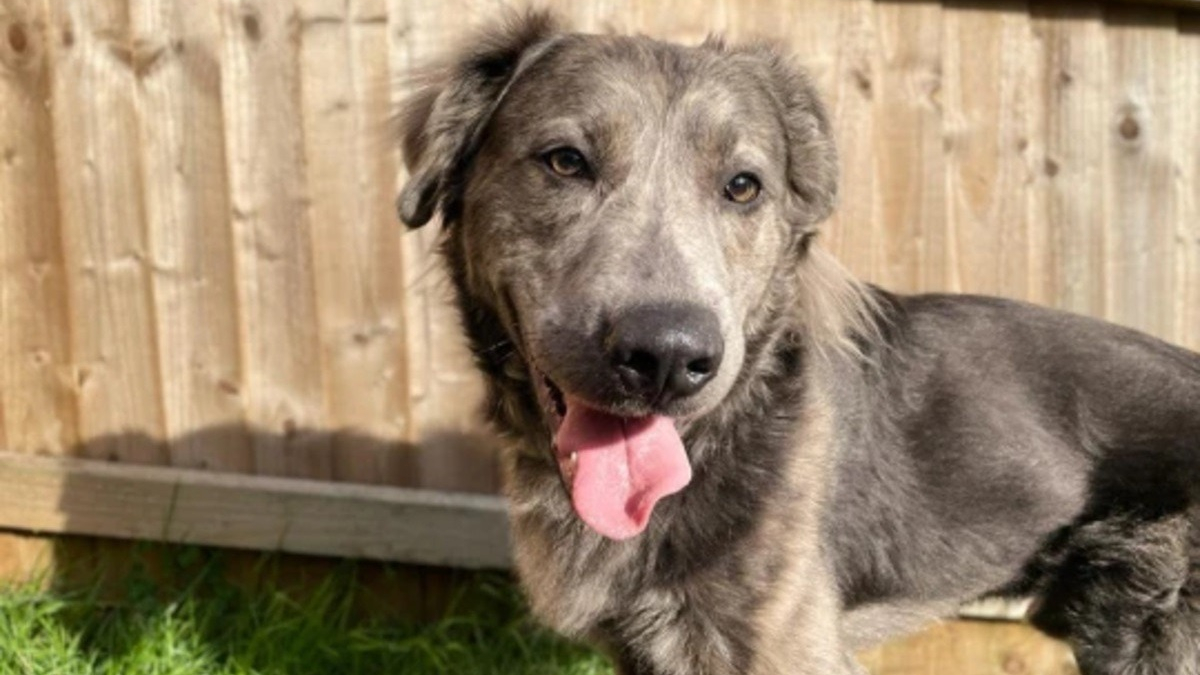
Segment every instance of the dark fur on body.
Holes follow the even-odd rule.
[[[852,651],[949,613],[962,601],[999,593],[1036,595],[1035,624],[1072,642],[1086,675],[1200,675],[1200,356],[1110,324],[1003,300],[965,296],[897,296],[850,281],[811,240],[834,203],[836,158],[825,117],[806,78],[769,46],[729,47],[714,41],[691,50],[642,38],[584,37],[563,32],[545,15],[533,14],[487,33],[435,75],[406,108],[404,150],[413,174],[399,201],[405,223],[421,226],[440,208],[447,228],[444,250],[467,333],[490,390],[489,418],[512,443],[505,459],[517,566],[536,615],[557,629],[607,648],[625,675],[858,673]],[[610,542],[586,528],[574,514],[551,450],[552,432],[536,387],[543,368],[617,411],[630,404],[588,365],[606,313],[656,290],[667,300],[709,293],[731,296],[712,301],[734,353],[725,380],[667,414],[676,415],[695,474],[689,487],[659,504],[645,533],[627,542]],[[646,194],[597,178],[594,193],[553,182],[526,165],[519,143],[574,92],[586,103],[590,86],[614,86],[614,97],[627,96],[618,62],[651,76],[626,87],[651,102],[684,97],[691,83],[734,79],[732,107],[761,152],[769,201],[757,211],[699,210],[679,215],[696,198],[687,179],[669,178]],[[656,182],[658,155],[622,160],[635,132],[618,127],[589,138],[606,172]],[[668,156],[705,158],[741,146],[701,123],[687,143],[657,139]],[[579,234],[588,215],[571,200],[602,210],[605,229]],[[605,249],[639,237],[650,243],[606,258]],[[711,92],[716,118],[726,112],[719,86]],[[659,195],[683,191],[664,214]],[[570,309],[542,307],[566,292]],[[727,225],[749,220],[757,226],[730,234]],[[692,243],[679,219],[711,247]]]

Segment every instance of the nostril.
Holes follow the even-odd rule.
[[[657,370],[658,366],[658,360],[654,355],[647,351],[639,350],[631,350],[618,356],[618,365],[640,375],[652,378]]]
[[[686,365],[687,373],[694,377],[705,377],[712,374],[714,362],[712,358],[708,357],[704,357],[690,361]]]

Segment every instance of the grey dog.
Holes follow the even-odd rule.
[[[440,213],[445,224],[444,253],[472,349],[489,385],[489,419],[510,442],[504,458],[517,568],[535,614],[557,630],[602,647],[625,675],[861,674],[854,651],[953,611],[960,602],[991,595],[1033,596],[1035,625],[1070,642],[1086,675],[1199,675],[1200,651],[1200,356],[1115,325],[1006,300],[968,296],[895,294],[855,281],[819,246],[818,227],[835,206],[838,161],[826,114],[805,74],[778,48],[767,44],[679,46],[642,37],[572,34],[543,12],[498,22],[429,75],[401,113],[403,151],[412,176],[398,199],[402,221],[417,228]]]

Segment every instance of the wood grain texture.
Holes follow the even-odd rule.
[[[943,7],[936,3],[883,3],[875,5],[882,76],[875,101],[874,149],[876,186],[875,198],[882,202],[878,214],[882,221],[876,232],[881,251],[880,264],[866,276],[900,293],[935,289],[960,290],[950,275],[948,220],[946,216],[946,172],[943,135]]]
[[[300,428],[320,429],[327,418],[313,267],[313,245],[301,107],[302,85],[298,55],[303,30],[297,8],[292,3],[225,0],[220,4],[224,89],[222,97],[230,191],[230,212],[237,283],[241,351],[245,371],[243,393],[251,422],[282,434],[254,447],[254,469],[263,474],[329,478],[332,474],[331,442],[326,433],[293,433]]]
[[[1037,186],[1048,229],[1039,245],[1050,261],[1043,275],[1050,301],[1063,309],[1095,316],[1104,316],[1108,281],[1104,273],[1108,212],[1104,205],[1104,180],[1108,170],[1108,145],[1103,142],[1109,124],[1106,111],[1108,72],[1106,42],[1102,8],[1097,5],[1059,6],[1039,6],[1032,19],[1043,48],[1039,96],[1044,124],[1042,179]]]
[[[837,3],[838,56],[835,73],[829,85],[830,106],[839,152],[841,179],[839,190],[840,205],[824,228],[825,243],[848,268],[867,278],[876,278],[875,271],[884,267],[885,249],[881,244],[884,224],[880,211],[883,205],[877,194],[879,188],[876,161],[876,102],[884,76],[883,58],[878,47],[879,38],[875,3],[870,0],[854,0]]]
[[[0,532],[0,585],[10,581],[25,585],[34,584],[49,586],[56,578],[56,544],[52,539],[16,533]]]
[[[1175,229],[1177,253],[1176,277],[1178,290],[1173,311],[1179,318],[1176,340],[1192,349],[1200,350],[1200,104],[1200,67],[1190,67],[1186,64],[1200,64],[1200,13],[1179,14],[1179,32],[1176,45],[1176,82],[1172,96],[1176,135],[1173,148],[1176,171],[1174,190],[1177,195]]]
[[[892,642],[862,655],[861,660],[872,675],[944,675],[951,672],[957,675],[1079,675],[1067,646],[1038,633],[1027,625],[1015,623],[955,621],[939,624],[912,636]]]
[[[311,480],[229,474],[178,468],[122,465],[99,461],[44,457],[0,452],[0,528],[16,527],[36,533],[69,533],[270,551],[409,562],[467,568],[499,568],[508,566],[507,526],[503,501],[495,496],[442,494],[430,491],[341,484]]]
[[[302,112],[312,228],[317,305],[321,328],[321,349],[327,379],[325,389],[328,423],[336,427],[349,427],[382,437],[404,437],[408,431],[406,371],[396,357],[404,350],[405,330],[402,276],[396,268],[402,231],[395,219],[393,201],[396,160],[385,123],[391,108],[387,44],[388,14],[384,2],[305,1],[300,8],[301,39],[300,73],[321,86],[304,86]],[[336,479],[368,483],[415,483],[405,457],[379,453],[377,447],[350,444],[346,436],[333,437],[333,472]]]
[[[727,31],[730,25],[731,13],[737,11],[744,16],[753,17],[761,12],[758,2],[747,3],[738,10],[725,0],[708,1],[701,7],[689,0],[662,0],[649,3],[632,3],[626,8],[619,8],[618,13],[627,15],[627,23],[658,38],[696,44],[701,42],[711,33]]]
[[[0,3],[0,114],[0,442],[13,451],[64,454],[77,440],[76,400],[71,385],[70,321],[62,238],[53,126],[45,106],[51,95],[50,42],[62,37],[51,25],[44,4],[30,0],[6,0]]]
[[[131,36],[137,62],[135,76],[138,110],[138,131],[153,300],[165,431],[172,465],[247,472],[255,467],[248,435],[238,432],[235,423],[244,422],[239,320],[232,240],[229,229],[230,198],[222,114],[222,75],[220,65],[220,17],[213,3],[182,3],[171,0],[146,0],[132,5]],[[200,446],[186,442],[189,433],[219,425],[231,430],[223,442]]]
[[[946,7],[944,18],[944,94],[943,145],[946,155],[946,224],[950,239],[947,245],[949,286],[977,293],[1020,297],[1028,295],[1032,254],[1028,204],[1032,179],[1025,157],[1030,151],[1034,115],[1041,113],[1036,100],[1026,94],[1030,82],[1037,82],[1036,61],[1031,57],[1033,41],[1026,3],[1018,1],[988,5],[987,10],[975,5]]]
[[[98,0],[94,2],[48,2],[50,24],[61,39],[50,41],[52,89],[49,103],[53,120],[55,152],[68,293],[64,300],[69,310],[73,377],[79,408],[78,430],[86,456],[143,463],[161,463],[167,460],[163,440],[165,431],[151,275],[153,266],[149,251],[141,159],[136,76],[145,63],[146,53],[132,40],[129,4],[124,0]],[[138,444],[108,444],[90,439],[123,438],[117,433],[130,427],[151,432]]]
[[[434,252],[440,240],[440,222],[432,222],[421,230],[405,234],[402,241],[402,272],[406,291],[405,320],[408,330],[405,343],[405,357],[410,367],[408,374],[409,410],[408,441],[422,445],[417,461],[420,486],[437,489],[495,490],[497,485],[496,459],[489,444],[476,442],[479,426],[477,418],[483,398],[483,386],[470,360],[459,323],[448,278],[439,265]],[[401,98],[411,92],[416,83],[403,75],[444,54],[447,44],[455,44],[492,14],[473,2],[458,0],[444,3],[405,3],[391,5],[402,16],[406,39],[400,44],[393,44],[393,64],[401,68],[396,95]]]
[[[1106,317],[1157,335],[1173,338],[1178,317],[1173,314],[1175,256],[1174,224],[1175,192],[1169,188],[1174,184],[1172,86],[1174,82],[1175,14],[1163,9],[1110,6],[1106,14],[1109,79],[1108,123],[1109,167],[1105,206],[1109,214],[1106,253],[1106,278],[1111,279],[1106,296]],[[1148,302],[1148,298],[1160,298],[1159,302]]]

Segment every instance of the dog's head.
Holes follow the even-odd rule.
[[[398,201],[401,218],[410,227],[422,227],[440,209],[447,225],[452,272],[468,307],[492,313],[515,347],[541,403],[563,476],[579,515],[601,533],[620,539],[641,531],[656,500],[688,483],[691,468],[674,423],[704,415],[720,405],[734,386],[781,279],[792,279],[818,224],[830,214],[836,193],[836,156],[826,116],[806,76],[768,45],[728,46],[717,40],[689,48],[642,38],[566,33],[546,14],[531,14],[480,35],[409,101],[402,119],[404,152],[411,176]]]

